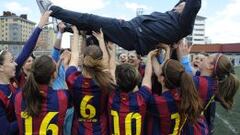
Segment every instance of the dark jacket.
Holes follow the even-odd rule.
[[[137,34],[138,42],[139,43],[135,45],[135,49],[136,47],[138,53],[146,55],[149,51],[154,49],[155,47],[159,42],[168,44],[172,44],[177,42],[181,39],[192,33],[193,28],[196,16],[201,7],[201,0],[186,0],[186,4],[184,9],[182,13],[175,12],[174,10],[168,11],[164,13],[156,12],[154,12],[149,15],[144,15],[136,17],[133,19],[129,21],[135,29]]]

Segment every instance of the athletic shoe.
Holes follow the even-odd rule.
[[[52,2],[48,0],[36,0],[37,3],[40,10],[41,14],[43,14],[48,10],[50,10],[48,9],[52,6]]]

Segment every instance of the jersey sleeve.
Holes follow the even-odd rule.
[[[73,106],[73,100],[71,91],[67,90],[63,90],[63,91],[68,99],[68,108],[74,107]]]
[[[151,89],[149,87],[145,86],[141,86],[141,87],[138,92],[139,92],[140,96],[141,94],[145,100],[145,101],[149,102],[150,98],[152,95]]]
[[[0,101],[0,132],[1,132],[0,134],[6,135],[8,134],[13,135],[17,133],[18,132],[18,128],[17,121],[11,122],[9,122],[6,116],[6,111],[5,113],[4,107],[2,101]]]
[[[80,74],[80,72],[76,69],[78,68],[74,66],[70,66],[66,71],[66,81],[69,89],[73,88],[75,83],[75,82],[79,76]]]
[[[54,62],[58,62],[60,58],[60,49],[53,47],[53,49],[51,53],[52,58],[56,61]]]
[[[184,56],[183,56],[180,61],[182,65],[183,65],[186,72],[192,75],[193,73],[193,72],[190,60],[190,56],[188,55]]]
[[[25,43],[23,48],[19,55],[16,59],[15,62],[17,63],[16,70],[16,75],[18,76],[19,73],[23,65],[28,58],[31,54],[35,47],[39,36],[42,30],[41,28],[37,27],[32,34],[26,43]]]

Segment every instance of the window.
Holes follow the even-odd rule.
[[[194,39],[194,41],[204,41],[204,39]]]
[[[187,40],[191,41],[192,39],[192,37],[186,37]]]
[[[204,36],[204,34],[194,34],[194,36]]]
[[[195,29],[195,31],[204,31],[204,29]]]
[[[204,24],[195,24],[195,26],[204,26]]]

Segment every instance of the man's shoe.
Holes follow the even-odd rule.
[[[49,11],[50,6],[51,8],[52,2],[48,0],[36,0],[37,3],[40,10],[41,14],[44,14],[48,9]]]

